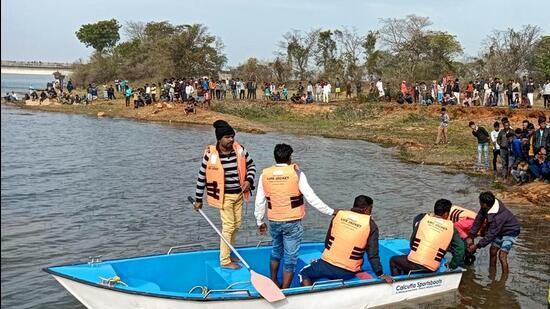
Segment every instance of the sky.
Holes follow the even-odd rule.
[[[264,1],[242,0],[208,0],[204,1],[174,0],[153,1],[107,0],[82,1],[66,0],[45,1],[39,0],[1,0],[1,60],[73,62],[81,59],[85,62],[93,50],[79,42],[75,34],[81,25],[114,18],[123,24],[127,21],[168,21],[173,24],[201,23],[207,26],[211,33],[222,39],[230,67],[238,65],[251,56],[263,60],[271,59],[283,34],[292,29],[309,30],[314,28],[335,29],[343,26],[354,27],[362,34],[380,28],[380,18],[401,18],[411,14],[430,17],[433,24],[430,29],[446,31],[457,36],[467,56],[476,56],[485,37],[494,29],[504,30],[509,27],[518,28],[528,23],[542,27],[544,35],[550,32],[549,0],[512,1],[508,0],[463,0],[457,1],[437,0],[340,0],[282,0]],[[126,38],[121,30],[122,39]]]

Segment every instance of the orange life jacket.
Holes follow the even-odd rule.
[[[209,145],[205,153],[209,153],[209,158],[206,169],[206,182],[207,200],[209,205],[216,208],[222,208],[224,197],[224,186],[225,176],[223,168],[216,145]],[[243,153],[243,147],[235,141],[233,144],[233,149],[237,157],[237,167],[241,188],[246,180],[246,159]],[[248,201],[250,196],[250,191],[247,191],[242,193],[246,201]]]
[[[336,215],[332,221],[332,225],[329,233],[329,237],[322,255],[322,259],[335,266],[354,272],[359,272],[363,263],[363,259],[364,253],[367,248],[368,237],[370,233],[370,215],[362,214],[351,211],[344,211],[340,210]]]
[[[427,213],[419,223],[416,234],[410,252],[408,256],[408,260],[421,265],[432,271],[434,271],[438,269],[449,245],[452,239],[454,230],[452,221],[435,217]]]
[[[289,221],[302,219],[305,215],[305,210],[303,196],[299,189],[299,177],[298,173],[299,169],[296,164],[281,166],[274,166],[264,169],[262,175],[262,183],[268,205],[267,215],[269,220],[276,221]]]
[[[453,205],[450,212],[449,219],[453,222],[457,222],[464,219],[470,219],[474,220],[476,218],[477,214],[476,212],[463,208],[459,206]]]

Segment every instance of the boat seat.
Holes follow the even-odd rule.
[[[124,283],[128,284],[128,289],[135,290],[137,290],[147,292],[157,292],[161,291],[159,285],[150,281],[139,279],[134,278]]]
[[[209,289],[225,289],[229,286],[234,284],[239,283],[232,288],[237,289],[251,289],[252,291],[252,286],[250,282],[250,274],[248,270],[241,264],[242,268],[235,270],[222,268],[219,264],[218,260],[205,261],[207,269],[207,280]]]
[[[322,254],[322,252],[317,250],[313,250],[315,251],[310,251],[302,253],[299,255],[298,262],[297,264],[301,264],[301,267],[303,267],[309,264],[314,260],[320,259]]]

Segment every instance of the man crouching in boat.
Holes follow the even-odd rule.
[[[205,151],[197,180],[195,209],[202,209],[202,199],[205,188],[207,192],[207,201],[210,206],[220,209],[220,213],[222,224],[222,233],[225,238],[232,243],[235,241],[235,236],[241,225],[243,199],[248,201],[253,184],[256,171],[254,162],[245,149],[234,140],[235,131],[228,123],[222,120],[218,120],[214,122],[217,145],[209,145]],[[220,264],[222,268],[237,269],[241,267],[230,256],[230,249],[221,239],[220,244]]]
[[[346,280],[354,278],[358,272],[361,272],[364,254],[367,251],[370,264],[375,274],[388,283],[393,281],[391,277],[383,274],[381,263],[380,263],[378,246],[379,234],[378,228],[371,216],[373,205],[373,199],[367,196],[361,195],[355,198],[354,204],[350,211],[339,210],[331,222],[325,240],[325,249],[320,259],[313,262],[302,269],[299,275],[302,286],[311,286],[313,282],[322,278],[326,278],[330,280],[341,279]]]
[[[458,232],[454,227],[452,221],[448,220],[452,204],[449,200],[441,199],[435,202],[434,210],[434,214],[420,214],[414,218],[413,225],[413,231],[410,242],[411,252],[407,255],[394,256],[390,260],[390,268],[393,276],[407,274],[417,271],[436,271],[440,266],[440,264],[449,247],[453,256],[448,266],[451,270],[463,265],[464,257],[465,245]]]
[[[269,220],[269,229],[272,239],[272,252],[270,258],[270,265],[271,279],[278,285],[277,275],[281,260],[284,256],[283,279],[281,286],[284,289],[290,287],[296,266],[303,233],[302,219],[305,215],[304,199],[314,208],[327,215],[332,215],[335,211],[328,206],[317,196],[309,185],[306,177],[296,164],[291,164],[292,147],[285,144],[276,144],[274,151],[276,165],[263,170],[258,187],[255,204],[255,215],[260,234],[265,235],[267,231],[267,226],[263,221],[267,205],[267,216]]]

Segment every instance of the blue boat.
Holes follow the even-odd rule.
[[[51,275],[87,308],[153,308],[157,309],[172,308],[311,308],[319,309],[350,308],[368,308],[441,293],[457,289],[462,276],[463,269],[450,270],[445,267],[445,258],[436,272],[424,273],[415,273],[394,277],[394,282],[389,284],[376,277],[366,257],[361,273],[351,280],[320,280],[310,287],[301,287],[296,274],[290,288],[282,290],[287,299],[274,303],[270,303],[263,299],[250,283],[250,274],[244,267],[237,270],[222,269],[219,265],[219,250],[203,250],[173,253],[177,249],[190,246],[171,247],[166,254],[108,260],[103,261],[99,258],[93,258],[88,262],[48,267],[43,270]],[[271,246],[259,246],[238,248],[239,252],[256,272],[269,277],[269,260]],[[404,239],[388,239],[379,241],[380,258],[385,273],[390,273],[389,261],[392,256],[409,253],[409,241]],[[319,259],[324,249],[324,243],[304,243],[300,249],[297,271],[314,260]]]

